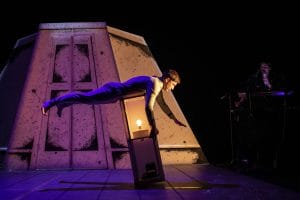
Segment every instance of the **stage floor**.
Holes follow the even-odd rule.
[[[219,199],[254,200],[258,199],[267,200],[287,199],[292,200],[300,200],[300,192],[264,181],[259,179],[223,168],[213,166],[209,164],[204,164],[200,165],[186,165],[164,166],[166,182],[150,185],[146,188],[135,188],[133,181],[133,175],[131,170],[60,170],[18,171],[12,172],[0,171],[0,199],[7,200],[15,199],[16,200],[31,199],[46,200],[101,200],[109,199],[116,200],[120,199],[125,200],[142,200],[146,199],[153,200],[184,200],[189,199],[193,200],[198,199],[204,200]]]

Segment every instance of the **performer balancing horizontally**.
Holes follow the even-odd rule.
[[[173,90],[176,85],[180,83],[180,79],[179,75],[175,70],[169,69],[163,73],[161,77],[151,76],[136,76],[124,82],[109,82],[98,88],[94,90],[87,92],[80,92],[78,91],[69,93],[59,97],[48,100],[44,102],[41,109],[43,115],[47,115],[47,114],[51,107],[56,106],[58,116],[60,117],[64,108],[73,104],[102,104],[113,103],[127,95],[143,91],[145,91],[145,109],[148,121],[151,127],[151,136],[157,135],[159,132],[156,125],[153,112],[153,108],[156,100],[162,109],[174,122],[180,126],[186,127],[186,125],[178,120],[174,115],[169,107],[164,100],[162,90],[167,91]]]

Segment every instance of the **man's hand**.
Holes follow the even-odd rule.
[[[239,91],[238,96],[239,99],[234,102],[234,106],[237,108],[239,108],[241,104],[242,105],[247,99],[247,94],[244,92],[240,92]]]
[[[177,125],[187,127],[185,124],[176,119],[174,119],[174,121]]]

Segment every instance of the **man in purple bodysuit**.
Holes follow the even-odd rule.
[[[72,92],[56,98],[54,98],[44,102],[41,109],[43,115],[47,115],[47,113],[52,106],[57,106],[57,115],[61,117],[62,109],[73,104],[100,104],[113,103],[122,98],[128,95],[139,92],[145,92],[145,109],[148,121],[151,127],[151,135],[157,135],[159,132],[156,126],[153,111],[155,101],[157,101],[162,109],[174,122],[180,126],[186,127],[186,125],[179,121],[174,115],[164,100],[162,90],[166,91],[173,90],[176,85],[180,83],[180,78],[177,72],[174,70],[168,69],[170,70],[165,71],[161,77],[151,76],[137,76],[130,79],[124,82],[109,82],[98,88],[89,92]]]

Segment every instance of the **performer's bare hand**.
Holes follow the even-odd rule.
[[[187,127],[185,124],[176,119],[174,119],[174,121],[177,125],[185,127]]]

